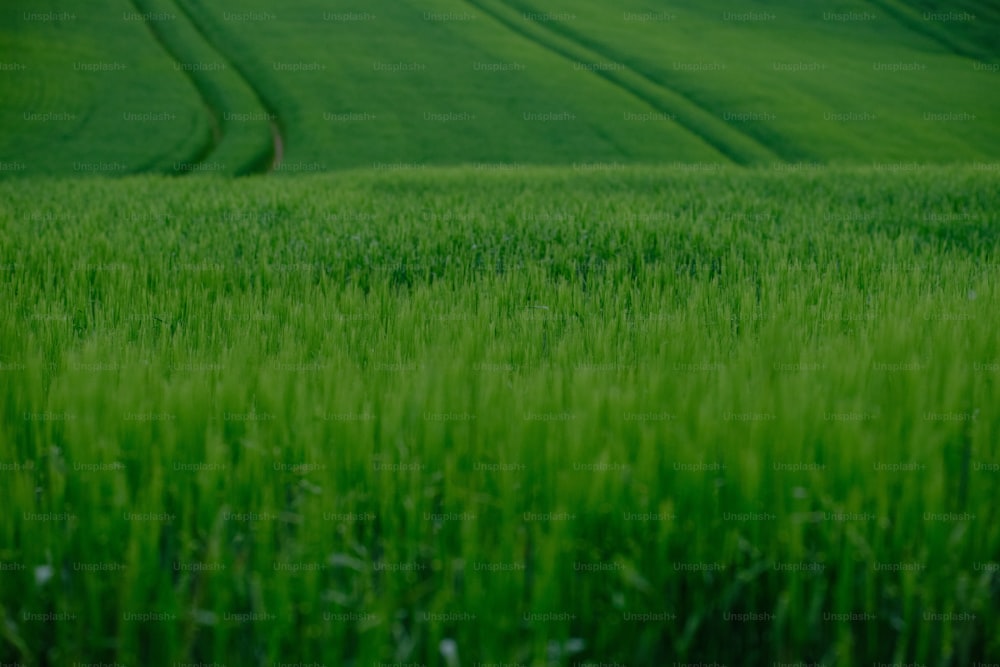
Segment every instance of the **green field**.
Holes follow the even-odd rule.
[[[50,664],[104,660],[138,664],[202,661],[439,664],[439,641],[455,640],[464,662],[541,664],[552,646],[584,646],[574,659],[621,663],[818,661],[846,665],[872,660],[956,664],[997,652],[995,555],[1000,545],[998,515],[998,358],[996,176],[973,170],[703,173],[674,169],[569,176],[560,169],[476,175],[461,171],[246,181],[186,180],[153,201],[156,179],[4,185],[3,246],[3,438],[8,469],[2,504],[19,511],[3,527],[3,559],[31,565],[4,575],[7,650],[28,663],[50,645]],[[33,624],[23,615],[73,613],[80,623]],[[733,623],[724,614],[774,614],[765,622]],[[975,613],[976,621],[939,622],[925,615]],[[872,620],[833,622],[847,613],[872,613]],[[96,562],[121,571],[79,571]]]
[[[762,4],[495,0],[371,1],[361,4],[96,0],[88,6],[16,0],[0,11],[0,508],[0,665],[296,665],[493,667],[973,665],[1000,662],[1000,129],[1000,11],[995,3],[863,2]]]

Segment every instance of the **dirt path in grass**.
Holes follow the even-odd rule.
[[[273,159],[268,169],[268,173],[272,173],[278,169],[283,161],[284,153],[284,143],[280,128],[276,120],[269,121],[273,142]]]

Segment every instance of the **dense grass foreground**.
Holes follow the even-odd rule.
[[[322,663],[329,665],[624,664],[812,662],[962,664],[998,656],[999,455],[998,176],[984,169],[712,171],[687,168],[618,171],[420,172],[242,181],[137,179],[0,184],[0,567],[0,660],[27,664]]]

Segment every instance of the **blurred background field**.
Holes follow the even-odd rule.
[[[840,2],[833,4],[626,1],[612,6],[596,0],[546,2],[372,0],[361,5],[290,0],[278,8],[260,0],[136,0],[99,0],[83,9],[54,0],[29,3],[19,0],[2,9],[0,60],[8,66],[0,75],[5,94],[0,106],[0,156],[16,164],[3,175],[72,174],[88,170],[112,174],[197,170],[228,174],[274,168],[275,134],[280,136],[284,174],[419,163],[423,165],[624,163],[628,164],[809,162],[847,164],[886,162],[954,163],[995,160],[1000,144],[1000,59],[995,36],[1000,12],[995,2],[933,8],[924,2]],[[52,114],[55,120],[32,120],[31,114]]]

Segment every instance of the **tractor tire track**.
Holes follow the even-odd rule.
[[[642,70],[630,65],[625,65],[630,73],[638,79],[638,83],[670,98],[675,98],[677,104],[687,106],[691,115],[699,117],[687,122],[678,115],[679,121],[689,131],[711,144],[736,162],[741,163],[724,151],[723,147],[734,148],[725,142],[725,138],[698,126],[697,119],[714,126],[720,134],[728,134],[745,146],[740,150],[757,151],[761,162],[784,162],[784,157],[776,153],[775,149],[747,132],[732,126],[717,118],[711,110],[689,96],[654,79]],[[607,47],[583,39],[571,30],[567,29],[560,30],[558,22],[538,27],[542,30],[562,38],[583,50],[594,54],[603,59],[616,60],[624,64],[629,59],[618,57],[617,53],[607,51]],[[507,5],[518,11],[526,12],[531,9],[511,0],[496,0],[499,4]],[[631,87],[622,81],[619,85],[636,96],[639,86]],[[667,103],[661,111],[668,113],[677,110]],[[613,72],[603,71],[599,73],[608,73],[614,76]]]
[[[772,149],[752,136],[727,125],[693,100],[660,84],[642,72],[628,67],[624,73],[599,69],[590,71],[660,112],[674,115],[681,126],[736,164],[747,165],[779,162],[784,161]],[[533,25],[532,29],[520,24],[507,14],[518,10],[502,0],[496,0],[502,9],[491,6],[490,0],[466,0],[472,5],[512,31],[542,48],[572,62],[596,62],[609,59],[607,55],[581,42],[574,36],[546,27]],[[560,40],[570,44],[559,44]]]
[[[201,100],[203,108],[207,111],[210,122],[211,140],[193,155],[182,159],[189,163],[202,163],[220,145],[222,138],[222,131],[218,119],[221,114],[221,110],[215,108],[193,73],[182,68],[182,73],[192,85]],[[176,64],[181,63],[180,55],[171,48],[169,41],[155,24],[157,23],[146,18],[153,12],[140,4],[142,0],[130,0],[131,5],[139,15],[143,16],[143,22],[155,41],[168,57]],[[156,160],[152,160],[150,164],[155,164]]]
[[[893,18],[897,24],[936,43],[951,53],[960,57],[987,62],[992,62],[997,57],[995,53],[972,48],[955,39],[943,29],[931,25],[916,15],[913,9],[893,0],[870,0],[871,4],[880,9]]]
[[[273,173],[279,169],[283,161],[285,143],[283,129],[283,124],[276,108],[268,103],[266,97],[261,90],[256,87],[244,67],[234,58],[229,57],[227,53],[221,48],[216,43],[205,30],[202,24],[194,15],[184,0],[174,0],[173,4],[177,6],[179,10],[207,44],[233,69],[253,94],[257,101],[268,115],[272,139],[271,153],[268,158],[266,167],[260,170],[264,173]]]
[[[271,173],[280,166],[284,152],[284,141],[280,124],[274,111],[265,104],[262,96],[243,72],[209,37],[183,4],[174,0],[162,0],[183,20],[193,33],[197,34],[204,44],[226,67],[230,68],[258,105],[267,112],[271,141],[261,157],[251,160],[240,173]],[[187,161],[193,165],[203,163],[221,146],[225,131],[221,119],[225,118],[225,112],[231,110],[212,102],[212,95],[196,73],[184,67],[179,68],[193,85],[210,117],[212,140]],[[147,6],[144,0],[130,0],[157,42],[176,64],[183,65],[187,56],[174,46],[173,42],[157,24],[145,17],[166,8]],[[185,174],[196,170],[196,166],[192,166]]]

